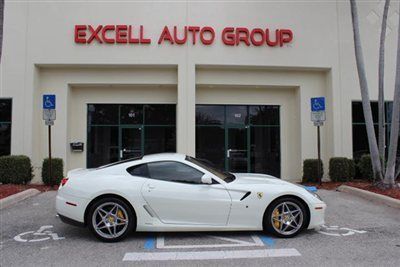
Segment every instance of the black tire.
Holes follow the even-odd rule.
[[[285,238],[290,238],[294,237],[300,233],[308,224],[309,220],[309,216],[303,203],[295,198],[289,197],[283,197],[272,202],[268,207],[264,215],[263,222],[264,231],[265,230],[274,235],[278,237]],[[298,223],[296,227],[292,226],[292,222],[288,226],[288,232],[284,234],[277,230],[281,224],[285,227],[286,225],[275,221],[278,225],[273,226],[272,219],[273,213],[276,208],[282,206],[282,203],[286,203],[289,204],[289,208],[293,208],[297,206],[301,212],[302,220]],[[292,205],[288,203],[294,203]],[[298,217],[295,218],[299,219]]]
[[[94,235],[98,239],[105,242],[117,242],[125,238],[128,234],[132,232],[136,224],[136,218],[131,208],[123,201],[117,198],[110,197],[100,199],[91,205],[90,209],[87,216],[87,224],[90,230]],[[121,218],[124,218],[126,215],[128,220],[127,224],[120,226],[115,226],[122,231],[117,236],[111,236],[107,237],[106,234],[101,235],[96,231],[93,217],[96,211],[96,217],[94,218],[100,219],[99,215],[96,210],[103,205],[107,205],[103,208],[107,209],[108,205],[113,205],[109,203],[115,203],[122,212]],[[103,222],[105,229],[109,230],[104,222]],[[116,221],[118,223],[118,217]],[[116,213],[119,211],[117,209]],[[110,236],[112,233],[110,231]],[[103,231],[106,232],[106,230]]]

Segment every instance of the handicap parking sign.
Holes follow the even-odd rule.
[[[43,95],[43,109],[55,109],[56,107],[56,96],[54,95]]]
[[[312,112],[325,111],[325,97],[317,97],[315,98],[311,98],[311,110]]]

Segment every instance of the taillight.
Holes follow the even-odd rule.
[[[68,179],[69,178],[62,178],[60,185],[61,186],[63,186],[67,183]]]

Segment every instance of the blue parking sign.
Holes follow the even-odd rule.
[[[56,107],[56,96],[54,95],[43,95],[43,109],[55,109]]]
[[[311,98],[311,110],[312,112],[325,111],[325,97],[317,97],[315,98]]]

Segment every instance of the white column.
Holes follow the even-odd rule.
[[[193,156],[195,156],[195,105],[196,101],[195,97],[196,93],[195,70],[195,65],[180,64],[178,67],[178,78],[177,101],[177,152]]]

